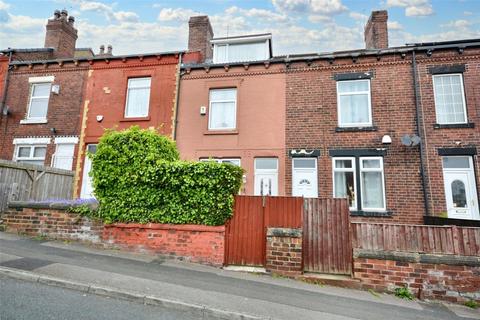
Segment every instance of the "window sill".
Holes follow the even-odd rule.
[[[470,122],[470,123],[452,124],[434,124],[434,129],[447,129],[452,128],[450,129],[459,128],[474,128],[475,126],[475,124]]]
[[[368,132],[372,131],[376,131],[379,129],[375,126],[366,126],[364,127],[337,127],[335,128],[335,132],[360,132],[364,131]]]
[[[139,117],[123,118],[119,121],[122,122],[128,122],[145,121],[150,121],[151,119],[151,117],[149,116],[145,117]]]
[[[204,132],[204,135],[238,135],[239,132],[236,130],[209,130]]]
[[[45,124],[47,123],[47,119],[24,119],[20,121],[20,124]]]
[[[354,211],[350,211],[350,215],[352,216],[371,217],[390,217],[392,216],[392,212],[390,211],[369,211],[358,210]]]

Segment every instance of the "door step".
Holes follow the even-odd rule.
[[[228,266],[224,266],[223,269],[229,271],[247,272],[254,273],[267,273],[265,268],[264,267],[246,266],[242,266],[230,265]]]
[[[362,286],[360,280],[351,277],[347,275],[326,274],[316,273],[305,273],[297,278],[301,280],[306,282],[318,284],[335,286],[353,289],[361,289]]]

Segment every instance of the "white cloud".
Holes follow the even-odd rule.
[[[202,15],[201,13],[194,11],[190,9],[178,8],[163,8],[160,12],[158,16],[158,20],[161,21],[177,21],[184,22],[188,21],[191,16],[195,16]]]
[[[473,15],[473,12],[469,11],[465,11],[462,13],[466,16],[469,16]]]
[[[389,7],[401,7],[405,8],[405,12],[406,16],[428,16],[434,14],[433,8],[429,0],[387,0],[386,4],[388,8]]]
[[[267,10],[254,8],[248,9],[244,9],[234,6],[225,10],[226,13],[230,15],[243,15],[250,18],[260,19],[265,22],[283,22],[287,20],[287,14],[280,14]]]
[[[72,2],[79,5],[79,10],[88,12],[88,11],[92,12],[96,12],[102,14],[104,14],[108,21],[113,21],[121,23],[124,22],[136,22],[139,20],[139,16],[135,12],[119,11],[115,11],[113,7],[100,2],[92,1],[88,1],[82,0],[80,1],[76,1]]]
[[[353,11],[349,13],[349,16],[353,19],[358,21],[365,22],[368,20],[368,16],[357,12],[353,12]]]
[[[296,12],[316,14],[331,15],[339,14],[345,12],[348,8],[342,4],[342,0],[272,0],[274,7],[278,10],[282,12]]]
[[[389,21],[387,22],[388,26],[388,29],[391,30],[402,30],[403,28],[403,27],[399,22],[395,21]]]
[[[10,5],[9,4],[4,2],[0,0],[0,10],[6,10],[10,8]]]
[[[473,24],[471,22],[466,20],[461,19],[459,20],[451,21],[445,24],[441,25],[443,27],[453,28],[464,29],[469,27]]]
[[[333,20],[331,17],[323,15],[309,15],[308,18],[309,21],[313,23],[326,23],[333,22]]]

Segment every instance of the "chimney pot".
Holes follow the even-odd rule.
[[[74,24],[75,20],[76,19],[72,16],[70,16],[68,17],[68,21],[72,26]]]
[[[62,19],[67,20],[68,15],[68,11],[66,9],[62,9],[64,10],[61,10],[61,15]]]
[[[75,53],[75,48],[77,37],[77,31],[74,27],[74,17],[68,17],[68,11],[64,9],[65,10],[55,10],[53,19],[49,19],[46,26],[45,45],[46,48],[53,48],[54,51],[51,57],[55,59],[62,58],[73,58]]]
[[[55,19],[59,19],[60,17],[60,13],[61,15],[60,10],[55,10],[54,13],[54,17]]]
[[[105,50],[105,46],[103,45],[101,45],[100,48],[99,54],[102,55],[103,55]]]
[[[107,48],[107,53],[111,55],[112,53],[113,48],[112,45],[108,45]]]
[[[188,51],[200,51],[202,57],[202,61],[211,60],[213,56],[213,51],[210,42],[214,34],[208,16],[195,16],[189,18],[189,30]]]
[[[366,49],[381,49],[388,48],[388,28],[387,24],[388,18],[388,13],[385,9],[380,11],[372,11],[369,19],[365,27],[364,34]]]

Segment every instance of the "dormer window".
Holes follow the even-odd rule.
[[[267,60],[272,57],[271,48],[271,34],[265,34],[261,35],[244,36],[221,38],[212,39],[211,42],[213,45],[213,62],[218,63],[239,62],[252,61]]]

